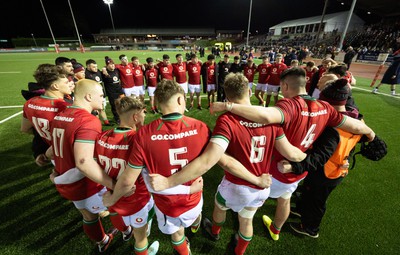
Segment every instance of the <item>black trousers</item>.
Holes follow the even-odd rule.
[[[106,95],[108,95],[108,99],[111,106],[111,110],[114,117],[114,120],[117,122],[119,122],[119,116],[116,110],[115,105],[115,100],[118,99],[120,94],[110,93],[108,94]]]
[[[319,232],[319,227],[326,211],[326,203],[331,193],[342,181],[343,177],[336,179],[327,179],[321,170],[322,173],[311,173],[305,178],[301,188],[301,194],[299,199],[296,204],[297,209],[301,216],[301,220],[303,227],[310,230],[314,232]]]
[[[225,94],[223,86],[219,85],[218,84],[217,93],[217,101],[222,102],[224,102],[226,97]],[[220,84],[222,84],[221,82]]]

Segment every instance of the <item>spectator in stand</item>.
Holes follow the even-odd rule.
[[[295,59],[297,60],[296,50],[292,49],[294,50],[291,50],[289,54],[287,54],[284,58],[284,63],[286,66],[290,66],[293,59],[294,61]]]
[[[298,60],[300,65],[302,65],[304,59],[306,59],[309,51],[308,50],[307,46],[306,46],[302,48],[301,49],[298,55]]]
[[[344,57],[344,61],[343,61],[347,66],[347,70],[349,70],[354,57],[355,57],[357,53],[354,50],[352,46],[349,46]]]
[[[271,50],[270,50],[268,54],[270,64],[271,63],[273,63],[275,61],[276,53],[273,49]]]

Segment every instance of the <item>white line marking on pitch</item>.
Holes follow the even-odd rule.
[[[13,108],[20,108],[24,106],[22,105],[16,105],[14,106],[0,106],[0,109]]]
[[[0,74],[18,74],[22,72],[20,71],[11,71],[7,72],[0,72]]]
[[[400,99],[400,98],[399,96],[395,96],[388,94],[378,92],[375,94],[377,94],[390,97],[397,99]],[[370,92],[373,90],[369,90],[357,87],[352,87],[352,89],[356,89],[369,92],[372,94],[374,93]]]
[[[19,115],[24,112],[22,111],[19,112],[7,118],[0,121],[0,125],[1,124]]]

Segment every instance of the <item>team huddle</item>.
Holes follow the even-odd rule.
[[[176,63],[171,64],[167,55],[157,65],[152,58],[146,58],[146,65],[141,65],[137,57],[133,57],[131,64],[125,55],[120,56],[121,64],[117,64],[109,57],[105,58],[106,66],[98,71],[96,61],[87,60],[86,74],[81,79],[76,73],[85,72],[83,65],[65,58],[56,59],[56,64],[41,64],[34,73],[41,95],[34,95],[25,103],[21,131],[33,133],[42,140],[43,145],[34,146],[36,162],[44,166],[50,159],[55,167],[50,177],[60,195],[73,203],[82,215],[84,233],[96,243],[100,252],[107,251],[117,231],[121,232],[124,242],[134,236],[134,254],[156,254],[160,244],[156,240],[149,245],[152,221],[155,216],[160,232],[171,236],[172,247],[177,254],[186,255],[191,254],[190,244],[185,232],[186,227],[194,234],[202,227],[212,241],[219,241],[228,209],[237,213],[239,225],[236,237],[235,254],[244,254],[253,236],[253,218],[268,198],[277,199],[277,206],[274,219],[264,214],[262,220],[273,240],[278,240],[280,231],[290,214],[290,199],[301,181],[307,188],[296,209],[302,223],[290,225],[296,232],[316,238],[329,194],[346,175],[349,168],[347,158],[359,139],[374,140],[375,134],[360,118],[358,110],[351,95],[352,76],[344,66],[327,59],[323,60],[323,66],[317,69],[310,63],[306,67],[286,66],[279,55],[272,65],[265,56],[262,64],[256,66],[251,58],[242,64],[237,57],[231,65],[227,56],[217,64],[213,55],[209,55],[207,62],[201,63],[194,53],[187,62],[178,54]],[[224,177],[216,188],[213,212],[203,212],[203,175],[217,163],[224,171]],[[208,93],[208,104],[211,112],[225,112],[217,118],[213,131],[201,120],[185,116],[187,109],[186,94],[190,94],[189,109],[194,107],[194,95],[197,95],[197,108],[201,109],[201,91]],[[109,123],[105,114],[105,93],[109,100],[117,127],[102,132],[102,122]],[[144,100],[146,88],[152,113],[161,113],[161,117],[145,125],[146,107]],[[100,215],[108,215],[115,229],[105,232]],[[260,105],[251,105],[252,87],[256,72],[260,75],[254,93]],[[276,101],[274,107],[267,107],[272,95]],[[278,101],[279,92],[285,97]]]

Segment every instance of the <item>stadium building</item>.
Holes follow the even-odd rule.
[[[287,35],[290,38],[296,36],[307,34],[314,35],[318,33],[319,28],[321,21],[322,15],[318,16],[286,21],[269,28],[269,35],[273,37],[279,37]],[[321,32],[320,36],[322,37],[324,33],[330,33],[332,32],[339,33],[343,32],[345,28],[346,22],[349,12],[348,11],[344,12],[340,12],[325,15],[322,23]],[[362,29],[364,25],[364,21],[359,17],[353,13],[349,25],[348,30],[351,31]]]
[[[122,45],[125,47],[130,47],[140,49],[156,49],[173,50],[194,44],[198,40],[219,40],[228,38],[233,41],[239,41],[243,39],[242,31],[232,30],[216,30],[213,28],[164,28],[166,29],[158,28],[137,28],[133,29],[116,29],[115,32],[111,29],[102,29],[99,34],[93,34],[96,45]]]

